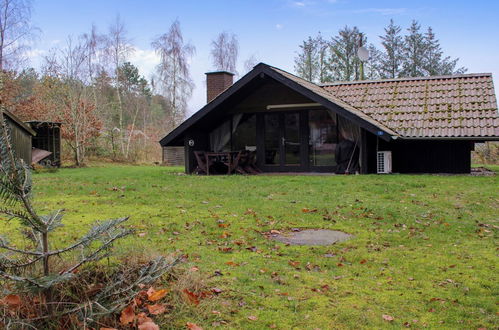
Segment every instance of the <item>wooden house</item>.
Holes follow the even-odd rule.
[[[471,153],[476,142],[499,140],[499,118],[495,93],[491,74],[468,74],[449,76],[389,79],[385,80],[339,82],[317,85],[275,67],[261,63],[232,85],[233,74],[226,72],[207,72],[207,104],[166,136],[159,142],[163,148],[184,146],[185,172],[192,173],[203,160],[195,157],[197,152],[224,152],[247,150],[256,153],[256,165],[262,172],[398,173],[470,173]]]

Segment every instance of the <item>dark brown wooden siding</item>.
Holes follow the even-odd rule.
[[[31,164],[32,140],[31,141],[32,136],[24,129],[10,119],[10,118],[6,117],[8,125],[10,129],[11,141],[15,155],[19,158],[24,160],[26,164]]]
[[[471,169],[471,152],[473,145],[472,141],[448,140],[398,140],[390,142],[386,142],[380,139],[377,141],[374,135],[367,133],[367,147],[368,151],[367,170],[368,173],[376,173],[376,151],[392,151],[392,171],[395,173],[470,173]]]

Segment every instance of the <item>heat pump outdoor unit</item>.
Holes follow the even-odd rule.
[[[392,158],[391,151],[381,151],[377,152],[377,173],[380,174],[387,174],[392,172]]]

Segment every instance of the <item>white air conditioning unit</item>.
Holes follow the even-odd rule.
[[[387,174],[392,172],[392,155],[391,151],[381,151],[377,152],[377,173],[380,174]]]

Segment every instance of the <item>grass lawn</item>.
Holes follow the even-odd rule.
[[[120,253],[142,251],[146,253],[189,254],[188,268],[196,266],[212,287],[220,288],[222,293],[195,306],[185,303],[175,313],[175,322],[163,315],[155,320],[165,328],[184,327],[188,321],[210,329],[213,324],[233,328],[263,329],[268,327],[282,329],[414,327],[447,328],[494,328],[498,326],[497,232],[499,216],[499,177],[441,176],[424,175],[310,176],[179,176],[180,168],[138,166],[104,166],[80,169],[63,169],[55,173],[35,174],[36,205],[42,209],[65,208],[67,216],[64,239],[68,241],[86,231],[91,220],[131,215],[130,223],[139,234],[120,243]],[[262,233],[272,230],[286,231],[292,228],[320,228],[340,230],[355,235],[350,241],[324,247],[287,246],[267,239]],[[383,315],[393,316],[393,321],[384,320]]]

